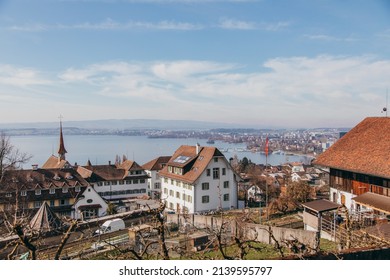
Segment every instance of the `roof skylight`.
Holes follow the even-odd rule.
[[[173,162],[182,164],[188,161],[191,157],[185,156],[178,156]]]

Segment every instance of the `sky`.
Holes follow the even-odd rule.
[[[0,123],[31,122],[56,122],[61,114],[64,121],[106,119],[146,119],[193,120],[232,123],[246,127],[351,127],[369,116],[384,116],[382,110],[386,105],[386,93],[390,87],[390,0],[346,0],[342,1],[310,0],[47,0],[0,0]]]

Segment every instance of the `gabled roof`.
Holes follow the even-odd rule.
[[[160,176],[163,176],[183,181],[189,183],[194,183],[201,175],[205,170],[212,159],[216,156],[224,158],[224,155],[215,147],[199,147],[199,153],[196,152],[197,148],[196,146],[191,146],[183,145],[176,151],[167,164],[160,172]],[[186,172],[182,175],[171,173],[168,170],[168,166],[178,166],[183,168]],[[183,160],[177,161],[181,156]]]
[[[35,170],[31,169],[27,170],[8,170],[4,172],[4,175],[0,184],[0,191],[13,191],[17,189],[29,190],[33,190],[37,188],[48,189],[52,187],[59,188],[66,186],[72,187],[78,185],[83,186],[87,186],[88,182],[79,175],[74,169],[68,168],[70,169],[39,169]]]
[[[145,174],[129,175],[129,171],[143,170],[143,168],[133,161],[128,160],[117,166],[112,164],[106,165],[97,165],[79,166],[76,171],[84,178],[90,182],[94,182],[116,180],[123,180],[127,178],[143,178],[145,179],[149,177]]]
[[[88,166],[78,167],[77,172],[79,172],[83,177],[84,178],[89,179],[93,181],[116,180],[122,180],[126,173],[125,170],[121,169],[117,169],[115,165],[91,165],[93,166]]]
[[[30,225],[31,229],[41,232],[49,232],[61,228],[62,224],[61,220],[60,220],[54,212],[45,201],[42,205],[40,208],[34,216],[30,222]]]
[[[69,162],[66,160],[60,159],[57,157],[53,155],[51,156],[50,156],[48,160],[43,164],[42,169],[51,169],[64,168],[68,166],[71,166]]]
[[[317,157],[314,164],[332,168],[385,178],[390,178],[390,118],[386,117],[370,117],[365,119],[356,126],[334,144],[326,151]]]
[[[143,169],[152,171],[153,170],[158,171],[162,169],[164,164],[165,166],[169,161],[171,158],[171,156],[160,156],[150,161],[143,165],[142,166]]]
[[[134,161],[128,160],[126,160],[117,166],[118,169],[122,169],[127,171],[132,170],[143,170],[143,168],[138,164]]]

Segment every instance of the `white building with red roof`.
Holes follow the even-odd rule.
[[[184,145],[177,150],[163,169],[158,173],[161,178],[162,190],[161,199],[165,201],[167,209],[180,213],[189,213],[204,212],[212,210],[237,208],[237,189],[239,177],[234,171],[226,158],[217,148],[213,147],[188,146]]]

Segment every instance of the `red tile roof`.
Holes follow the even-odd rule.
[[[183,181],[191,184],[195,182],[201,175],[203,173],[214,156],[223,157],[224,159],[224,155],[215,147],[199,147],[199,154],[196,153],[196,146],[189,146],[183,145],[176,151],[167,164],[160,172],[160,176],[174,179]],[[186,171],[183,175],[175,174],[168,171],[168,166],[178,166],[183,167]],[[181,156],[189,158],[183,163],[174,162],[179,157]]]
[[[0,191],[13,190],[17,188],[29,190],[38,188],[43,189],[48,189],[52,187],[59,188],[66,186],[72,187],[77,185],[86,187],[88,184],[86,180],[73,169],[38,169],[36,170],[9,170],[5,172],[1,182],[0,183]]]
[[[141,166],[136,163],[135,161],[127,160],[117,166],[118,169],[123,169],[127,171],[132,170],[143,170]]]
[[[169,161],[171,158],[171,156],[161,156],[159,157],[154,159],[143,165],[141,166],[146,170],[154,170],[158,171],[162,169],[164,164],[165,166]]]
[[[50,156],[48,160],[43,164],[42,169],[51,169],[64,168],[68,166],[71,166],[69,162],[65,160],[59,158],[53,155],[51,156]]]
[[[384,178],[390,178],[390,118],[386,117],[370,117],[365,119],[356,126],[334,144],[326,151],[317,157],[314,164],[342,170],[350,171]]]

